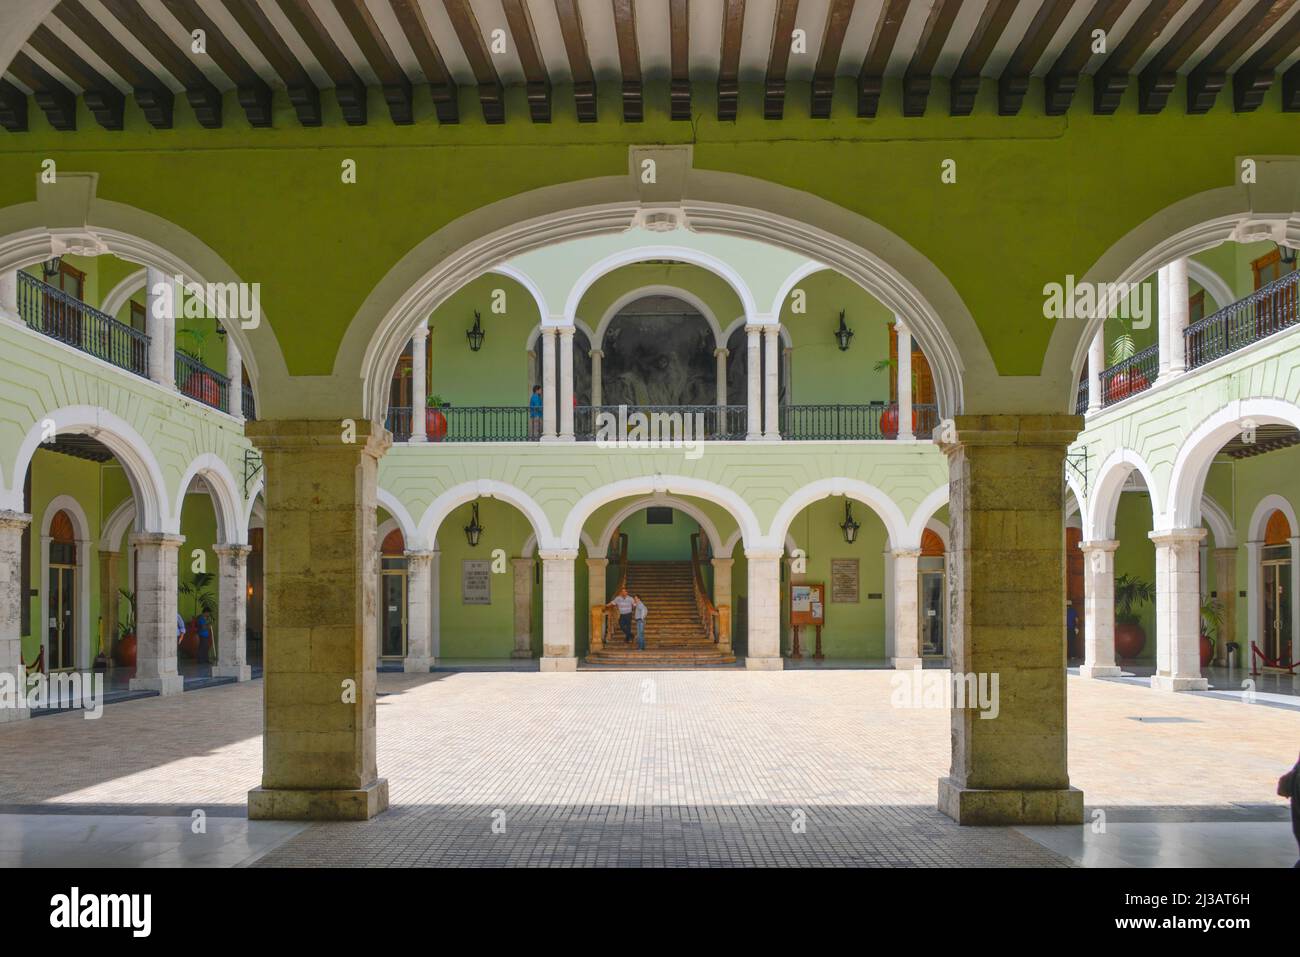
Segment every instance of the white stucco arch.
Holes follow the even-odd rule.
[[[728,343],[738,328],[743,328],[748,322],[747,318],[743,315],[734,319],[723,328],[720,339],[720,346],[726,348]],[[792,349],[792,341],[788,327],[783,324],[779,327],[778,335],[784,347]]]
[[[1236,297],[1228,283],[1211,268],[1194,259],[1187,258],[1188,276],[1199,284],[1220,309],[1235,301]],[[1213,311],[1207,311],[1205,315],[1210,315]]]
[[[41,537],[38,594],[41,622],[47,617],[49,607],[51,527],[54,516],[61,511],[68,515],[73,526],[76,549],[75,592],[74,599],[74,668],[89,668],[91,655],[90,648],[90,551],[93,545],[90,523],[84,509],[77,499],[67,494],[60,494],[52,499],[46,507],[40,522]],[[51,661],[48,628],[39,627],[39,634],[47,670]],[[38,627],[35,620],[32,627]]]
[[[1202,493],[1201,511],[1204,522],[1209,527],[1212,534],[1215,548],[1236,548],[1236,539],[1231,516],[1210,495]]]
[[[539,318],[543,323],[552,314],[544,294],[533,278],[522,271],[507,263],[500,263],[489,270],[490,273],[500,275],[519,283],[531,296],[538,310]]]
[[[404,550],[410,549],[410,540],[398,521],[391,517],[378,525],[376,533],[374,548],[377,552],[381,552],[383,543],[386,538],[393,530],[402,531]]]
[[[246,501],[243,519],[245,528],[264,527],[265,517],[265,505],[263,493],[265,482],[264,471],[259,471],[251,487]],[[260,521],[258,515],[260,509]]]
[[[547,516],[539,504],[525,492],[508,483],[490,479],[481,479],[462,483],[441,492],[426,509],[418,523],[414,538],[407,541],[410,548],[432,549],[436,547],[436,535],[446,518],[455,508],[479,498],[494,498],[511,504],[526,516],[543,549],[559,548]]]
[[[1065,513],[1068,527],[1076,527],[1071,524],[1071,515],[1073,514],[1079,528],[1085,531],[1089,529],[1087,509],[1087,498],[1083,493],[1077,479],[1067,465],[1066,472],[1066,494]]]
[[[914,531],[907,521],[898,505],[883,491],[861,480],[835,477],[814,481],[795,491],[781,506],[773,520],[765,540],[769,547],[779,549],[795,517],[807,506],[828,497],[844,496],[865,504],[873,510],[885,526],[891,548],[917,548],[920,543],[920,529],[925,525],[922,519]]]
[[[1120,448],[1111,453],[1099,468],[1095,478],[1093,491],[1086,504],[1085,540],[1092,541],[1114,540],[1115,524],[1119,500],[1128,477],[1135,470],[1141,474],[1148,490],[1152,506],[1154,527],[1160,527],[1155,517],[1160,514],[1160,487],[1151,468],[1139,453],[1127,448]]]
[[[605,553],[597,551],[595,543],[585,531],[581,535],[580,541],[586,552],[588,558],[603,558]],[[520,551],[520,557],[527,558],[533,558],[537,548],[537,538],[535,533],[530,532]]]
[[[241,500],[235,479],[226,463],[213,453],[202,453],[190,463],[180,481],[174,511],[171,517],[169,531],[179,533],[183,506],[191,483],[196,476],[201,476],[209,488],[217,518],[217,545],[246,544],[248,539],[244,504]]]
[[[101,552],[119,552],[123,543],[123,538],[127,531],[135,526],[136,512],[134,498],[127,498],[114,509],[104,521],[98,549]]]
[[[1267,522],[1274,511],[1281,511],[1288,521],[1292,536],[1300,535],[1300,527],[1297,523],[1297,515],[1290,501],[1278,494],[1269,494],[1262,498],[1253,511],[1248,527],[1248,542],[1264,542]]]
[[[782,309],[787,298],[799,282],[815,273],[828,270],[828,266],[816,261],[810,260],[802,264],[787,277],[782,283],[770,309],[770,314],[779,319]]]
[[[946,557],[950,550],[951,543],[949,526],[936,518],[931,518],[925,524],[925,529],[931,531],[939,537],[943,544]]]
[[[644,497],[629,503],[614,514],[596,539],[595,544],[599,555],[605,554],[615,532],[623,521],[645,508],[660,506],[671,507],[689,516],[697,522],[706,535],[715,556],[722,556],[723,540],[715,524],[702,509],[690,502],[675,496],[667,495],[654,495]]]
[[[532,328],[526,340],[525,346],[526,352],[532,352],[536,350],[538,340],[541,335],[543,326],[540,322]],[[592,350],[596,348],[594,331],[583,320],[575,320],[574,327],[585,334]]]
[[[1210,465],[1220,448],[1230,439],[1254,426],[1278,424],[1300,429],[1300,407],[1281,399],[1266,398],[1237,399],[1207,418],[1190,433],[1179,448],[1170,477],[1168,503],[1157,527],[1163,529],[1196,527],[1201,524],[1201,500]]]
[[[595,336],[590,340],[592,349],[603,349],[603,338],[610,324],[618,314],[630,304],[646,297],[655,296],[669,297],[682,301],[698,312],[708,324],[714,335],[715,348],[725,347],[725,340],[722,336],[722,328],[713,310],[697,295],[681,288],[665,284],[651,284],[640,287],[621,296],[605,310],[595,329]]]
[[[404,541],[410,543],[416,540],[419,534],[418,526],[403,503],[397,497],[387,490],[381,487],[376,489],[376,497],[377,505],[383,508],[395,522],[402,532]],[[378,540],[382,541],[382,534]]]
[[[147,269],[141,269],[129,274],[104,295],[99,310],[112,317],[116,318],[117,314],[130,299],[139,291],[144,290],[147,280]]]
[[[934,518],[935,514],[949,502],[950,491],[949,484],[945,482],[926,496],[914,511],[909,522],[906,541],[919,545],[922,531]],[[894,546],[898,547],[912,547],[910,546]]]

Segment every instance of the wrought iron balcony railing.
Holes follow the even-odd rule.
[[[1270,282],[1243,299],[1229,305],[1189,326],[1184,332],[1186,369],[1194,369],[1297,324],[1300,320],[1300,269]]]
[[[67,293],[20,270],[18,276],[18,311],[26,325],[34,330],[141,377],[148,377],[149,336],[84,303]]]
[[[877,440],[897,438],[899,431],[899,410],[897,404],[881,402],[863,404],[831,404],[787,405],[781,406],[778,417],[780,434],[783,439],[798,440]],[[912,408],[912,431],[915,438],[928,439],[938,423],[938,410],[935,404],[915,404]]]
[[[1082,415],[1086,412],[1089,402],[1089,383],[1086,377],[1079,384],[1077,390],[1075,410],[1075,415]]]
[[[226,377],[185,353],[177,352],[175,356],[175,380],[178,391],[187,396],[218,410],[227,411],[230,380]]]
[[[1103,407],[1108,407],[1118,402],[1149,389],[1156,379],[1159,371],[1159,344],[1153,344],[1121,362],[1102,371],[1100,375],[1100,379]]]
[[[386,418],[385,427],[392,434],[394,442],[402,442],[409,441],[411,434],[411,407],[390,406]]]
[[[241,385],[241,404],[243,417],[248,421],[256,421],[255,406],[255,401],[252,389],[246,385]]]
[[[746,433],[747,410],[745,406],[690,405],[670,406],[631,406],[603,405],[599,406],[578,406],[575,410],[574,436],[580,441],[615,440],[639,437],[663,441],[744,440]]]

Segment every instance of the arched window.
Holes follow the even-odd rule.
[[[70,515],[61,510],[54,515],[50,525],[48,601],[48,672],[74,668],[76,643],[77,547],[74,527]]]
[[[1292,556],[1289,540],[1293,533],[1285,513],[1275,509],[1270,515],[1266,524],[1264,544],[1260,551],[1261,559],[1260,573],[1262,609],[1262,650],[1267,663],[1285,664],[1291,661],[1293,642],[1291,631],[1291,609],[1295,596],[1291,594],[1291,566]]]

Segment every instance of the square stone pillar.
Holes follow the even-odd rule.
[[[1171,341],[1170,333],[1171,325],[1171,309],[1169,264],[1159,268],[1157,275],[1157,292],[1158,372],[1158,378],[1167,377],[1170,371]]]
[[[746,339],[747,407],[747,417],[746,440],[756,440],[762,437],[762,391],[761,368],[762,364],[760,338],[762,326],[750,323],[745,326]]]
[[[728,353],[728,349],[719,347],[714,349],[715,365],[715,404],[720,408],[727,406],[727,380],[726,369]],[[719,432],[725,432],[725,423],[720,421]]]
[[[1079,672],[1081,677],[1090,678],[1117,676],[1122,672],[1115,662],[1114,628],[1114,554],[1120,543],[1115,540],[1080,541],[1079,546],[1084,555],[1084,660]]]
[[[1237,548],[1216,548],[1214,552],[1215,570],[1215,593],[1223,608],[1223,622],[1220,628],[1215,653],[1215,663],[1219,665],[1227,665],[1227,644],[1237,641],[1236,624],[1236,611],[1237,589],[1236,582]]]
[[[596,625],[597,619],[593,609],[604,606],[607,600],[606,587],[608,558],[587,558],[588,578],[588,596],[586,612],[589,628],[589,653],[604,649],[603,641]]]
[[[214,676],[234,677],[241,682],[251,679],[251,668],[247,662],[247,559],[253,548],[248,545],[214,545],[214,551],[218,557],[218,661],[213,670]]]
[[[764,421],[763,438],[767,440],[776,440],[780,438],[779,423],[779,341],[780,325],[763,325],[765,358],[763,371],[764,385]]]
[[[388,806],[388,785],[376,773],[375,694],[377,643],[376,481],[378,461],[392,443],[389,432],[362,418],[345,434],[338,420],[271,420],[248,423],[245,430],[265,460],[265,719],[262,786],[249,792],[250,819],[359,820],[375,816]]]
[[[136,550],[136,581],[135,585],[137,660],[135,677],[128,682],[130,690],[152,690],[164,695],[184,692],[184,680],[177,670],[178,561],[180,545],[185,541],[182,536],[159,533],[137,533],[130,539]]]
[[[745,666],[752,670],[781,670],[784,666],[780,651],[780,562],[783,556],[782,551],[747,550],[748,618],[748,647]]]
[[[894,549],[891,554],[893,568],[894,620],[894,649],[890,664],[897,670],[913,670],[921,668],[920,643],[918,564],[921,549]]]
[[[1169,306],[1168,331],[1169,358],[1168,365],[1168,374],[1174,376],[1182,374],[1186,369],[1186,360],[1185,331],[1189,323],[1190,316],[1188,262],[1186,258],[1173,259],[1167,267]]]
[[[732,618],[732,576],[734,560],[730,558],[712,558],[711,563],[713,570],[713,604],[720,610],[726,606],[728,614],[719,618],[721,626],[718,644],[718,650],[728,652],[732,650],[731,622]]]
[[[410,437],[408,441],[418,443],[427,442],[426,419],[427,395],[427,346],[429,331],[427,326],[421,324],[414,332],[411,339],[412,357]]]
[[[22,580],[22,535],[31,522],[30,514],[0,509],[0,685],[7,685],[9,693],[25,692],[25,674],[21,654],[21,615],[22,603],[29,600],[30,584]],[[31,712],[25,707],[4,707],[0,701],[0,723],[28,718]]]
[[[532,590],[534,570],[534,561],[528,558],[513,558],[512,562],[513,572],[513,602],[514,646],[511,657],[517,659],[529,659],[533,658],[532,643]]]
[[[543,644],[543,656],[540,661],[540,671],[575,671],[577,666],[575,647],[575,573],[576,549],[547,549],[538,551],[543,563],[543,594],[542,598]]]
[[[1082,417],[1069,415],[974,415],[956,417],[955,441],[943,445],[949,459],[951,535],[949,560],[953,675],[998,679],[998,716],[988,719],[971,707],[952,709],[952,762],[950,775],[939,782],[939,810],[963,824],[991,825],[1083,823],[1083,794],[1070,786],[1067,769],[1066,724],[1064,514],[1063,472],[1065,450],[1082,426]]]
[[[428,673],[436,662],[432,652],[432,610],[431,603],[433,552],[426,550],[410,550],[405,552],[407,568],[407,653],[403,660],[403,672]]]
[[[1157,672],[1151,679],[1152,688],[1165,691],[1206,690],[1209,682],[1201,676],[1199,640],[1200,632],[1200,543],[1207,533],[1203,527],[1150,532],[1148,536],[1156,545],[1156,592]]]

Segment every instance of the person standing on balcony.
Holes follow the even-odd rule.
[[[535,385],[532,390],[532,394],[529,401],[529,416],[530,438],[534,440],[539,439],[542,431],[543,417],[542,385]]]
[[[645,651],[645,624],[648,613],[647,607],[641,600],[638,595],[633,595],[634,607],[634,613],[636,628],[636,644],[637,650]]]
[[[615,607],[619,615],[619,626],[624,635],[625,643],[631,643],[632,616],[635,606],[635,601],[628,593],[626,587],[621,587],[612,600],[608,603],[607,607]]]

